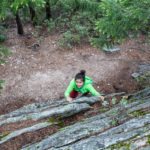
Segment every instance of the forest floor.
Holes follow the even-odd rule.
[[[0,114],[6,113],[16,109],[33,102],[38,102],[50,100],[55,100],[63,98],[65,89],[66,89],[71,79],[82,69],[86,70],[88,76],[92,77],[94,81],[94,87],[100,92],[106,94],[114,92],[132,92],[137,90],[140,88],[136,82],[131,76],[132,73],[135,72],[139,64],[146,63],[150,61],[150,55],[149,44],[145,41],[144,37],[140,37],[137,39],[125,41],[120,47],[121,50],[113,53],[107,53],[101,50],[92,47],[88,44],[84,43],[71,49],[66,49],[62,48],[58,45],[58,41],[62,35],[56,34],[49,34],[43,30],[34,30],[31,26],[27,25],[25,29],[26,36],[21,36],[17,35],[15,27],[11,27],[7,32],[8,40],[3,44],[8,47],[12,52],[11,56],[7,60],[7,64],[0,67],[0,78],[6,81],[5,86],[0,96]]]

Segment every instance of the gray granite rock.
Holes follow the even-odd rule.
[[[64,131],[61,131],[45,139],[38,143],[36,143],[23,149],[23,150],[27,150],[28,149],[33,150],[37,149],[39,150],[52,149],[52,150],[56,149],[63,150],[67,149],[72,150],[85,150],[89,149],[90,150],[94,150],[106,148],[118,142],[124,141],[136,136],[139,136],[148,131],[150,135],[150,114],[134,119],[130,120],[123,124],[119,126],[112,128],[107,128],[110,127],[109,122],[110,118],[100,119],[94,120],[96,121],[89,124],[83,122],[82,125],[76,124],[67,128],[64,129]],[[91,136],[94,135],[96,136]]]
[[[136,72],[132,73],[132,75],[131,76],[136,79],[137,78],[148,73],[150,74],[150,64],[140,64],[138,67]]]
[[[143,137],[145,138],[138,138],[140,139],[133,141],[133,139],[130,145],[130,149],[132,150],[136,150],[146,145],[147,145],[147,139],[148,141],[147,137]]]
[[[148,97],[150,97],[150,87],[148,87],[144,89],[135,93],[131,94],[129,94],[131,100],[132,99],[134,98],[136,100],[140,100],[144,99]]]
[[[149,146],[141,147],[140,146],[140,150],[150,150],[150,144]]]
[[[30,127],[25,128],[23,129],[17,130],[12,132],[6,136],[0,139],[0,144],[2,144],[7,141],[12,139],[13,138],[18,136],[24,133],[37,131],[38,130],[49,126],[53,124],[52,123],[44,122],[42,123],[36,124]]]
[[[138,140],[147,136],[150,135],[150,114],[145,114],[140,117],[132,119],[129,116],[130,113],[144,109],[149,113],[148,109],[150,108],[150,88],[148,88],[133,94],[129,95],[130,99],[135,99],[130,103],[125,105],[117,104],[109,110],[101,114],[88,118],[69,126],[62,128],[57,132],[38,142],[24,147],[21,149],[26,150],[47,150],[45,149],[56,150],[90,150],[109,149],[112,145],[129,140],[134,139],[130,148],[138,147]],[[52,102],[33,104],[24,107],[5,115],[0,116],[0,126],[11,123],[26,120],[39,120],[45,118],[58,116],[63,118],[71,116],[77,113],[91,109],[91,105],[101,100],[97,97],[82,97],[70,103],[66,102],[64,99],[57,102],[56,103]],[[10,140],[15,137],[19,136],[24,133],[31,132],[35,131],[39,129],[44,128],[50,125],[49,123],[40,123],[40,124],[22,129],[14,131],[5,137],[1,139],[0,144]],[[140,136],[140,139],[136,138]]]
[[[140,110],[144,108],[150,108],[150,100],[149,96],[150,90],[149,88],[146,89],[141,91],[137,93],[131,95],[131,98],[135,98],[134,102],[130,103],[123,107],[123,106],[119,104],[115,106],[115,107],[108,111],[99,115],[93,116],[95,117],[88,118],[81,122],[76,123],[73,125],[64,128],[60,131],[52,135],[38,143],[33,144],[29,146],[23,148],[23,150],[29,149],[32,150],[36,149],[41,150],[49,149],[52,150],[56,149],[61,150],[93,150],[104,149],[110,147],[110,146],[122,141],[125,141],[132,138],[136,136],[145,136],[146,134],[150,135],[150,114],[147,114],[138,118],[135,118],[128,121],[120,125],[115,127],[112,123],[116,117],[120,122],[125,121],[128,117],[128,113],[132,113],[132,112]],[[126,111],[125,114],[121,114],[120,111],[122,112],[122,108]],[[82,100],[84,101],[84,99],[82,99],[78,101],[82,104]],[[142,97],[142,102],[141,100]]]
[[[17,117],[23,115],[25,115],[31,113],[36,113],[44,111],[49,109],[49,110],[54,108],[59,109],[59,108],[69,104],[65,99],[61,99],[63,100],[58,100],[54,102],[49,101],[47,102],[35,103],[25,106],[10,113],[3,115],[0,116],[0,121],[1,121],[7,118]],[[78,104],[82,103],[93,104],[101,100],[97,97],[89,97],[91,98],[86,97],[82,97],[80,98],[75,100],[71,103],[78,103]]]
[[[106,52],[112,52],[110,53],[115,52],[122,50],[118,47],[116,46],[112,47],[108,48],[110,47],[103,47],[103,50]]]
[[[55,108],[49,109],[51,110],[46,110],[39,113],[40,112],[25,114],[15,117],[10,117],[6,119],[3,119],[3,117],[0,121],[0,126],[5,124],[12,123],[16,122],[21,121],[32,119],[33,120],[37,120],[53,116],[66,117],[73,115],[82,111],[84,111],[90,109],[90,106],[88,104],[84,103],[79,104],[77,103],[71,103],[69,104],[64,106],[60,106]]]
[[[139,64],[138,71],[140,74],[144,74],[149,71],[150,71],[150,64],[141,64],[140,66]]]
[[[11,117],[16,117],[18,116],[27,114],[32,113],[40,112],[44,110],[49,109],[60,106],[67,104],[68,104],[63,98],[62,100],[52,101],[43,102],[30,104],[22,107],[22,108],[16,110],[7,114],[3,115],[0,116],[0,120],[5,119]]]

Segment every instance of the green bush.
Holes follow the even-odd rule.
[[[60,28],[62,25],[63,30],[61,31],[64,32],[63,37],[61,40],[62,45],[64,45],[64,47],[68,47],[71,48],[75,45],[79,44],[84,41],[89,41],[91,35],[92,37],[93,33],[93,28],[95,19],[90,12],[85,12],[81,13],[77,13],[70,18],[70,20],[66,18],[67,19],[64,19],[60,18]]]
[[[34,19],[32,20],[34,25],[40,26],[46,24],[50,33],[54,28],[61,33],[64,33],[62,43],[71,47],[76,43],[81,43],[82,40],[90,41],[92,45],[100,47],[109,47],[121,43],[125,39],[129,37],[134,37],[140,33],[149,34],[150,32],[150,0],[141,0],[143,1],[135,0],[75,0],[66,0],[60,1],[50,0],[50,9],[51,17],[49,20],[45,20],[46,16],[46,12],[45,8],[46,0],[30,0],[32,1],[27,0],[21,1],[17,0],[13,1],[3,0],[0,3],[0,19],[4,19],[11,15],[15,18],[16,11],[18,12],[24,24],[28,22],[32,16],[30,14],[29,7],[30,5],[34,9],[35,13]],[[0,42],[5,40],[4,34],[0,32]],[[69,43],[67,45],[67,38]],[[70,39],[67,37],[72,37]],[[80,38],[80,42],[78,41]]]
[[[6,57],[10,55],[11,53],[9,49],[5,47],[1,46],[0,47],[0,64],[4,64],[5,62],[4,58],[5,60],[5,56]]]
[[[98,33],[98,37],[92,40],[92,44],[102,46],[112,44],[112,45],[117,44],[123,41],[123,40],[131,35],[136,35],[142,31],[143,32],[144,31],[148,33],[148,30],[150,30],[149,23],[150,25],[150,1],[148,0],[138,1],[140,0],[131,0],[133,1],[125,0],[102,0],[100,4],[99,8],[102,14],[102,17],[96,21],[96,27],[95,29]]]
[[[3,64],[5,64],[5,59],[4,61],[5,57],[6,57],[10,55],[11,53],[9,49],[5,47],[1,46],[0,47],[0,65]],[[0,91],[3,87],[5,82],[4,80],[0,80]]]
[[[149,71],[145,73],[144,74],[137,77],[136,80],[141,87],[144,88],[149,87],[150,83],[150,71]]]
[[[5,34],[6,28],[3,27],[3,25],[0,25],[0,42],[4,42],[7,38]]]
[[[44,22],[46,25],[48,29],[48,32],[51,32],[54,28],[55,30],[55,20],[54,22],[51,18],[50,20],[45,20],[45,22]]]
[[[5,35],[1,34],[0,35],[0,42],[3,42],[7,39]]]
[[[3,87],[5,82],[4,80],[0,80],[0,91]]]
[[[79,44],[80,42],[80,36],[78,34],[74,34],[70,31],[68,31],[63,34],[63,38],[61,40],[60,38],[59,45],[66,48],[72,48],[75,44]]]

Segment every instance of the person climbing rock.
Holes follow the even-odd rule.
[[[66,99],[66,100],[70,102],[80,94],[82,94],[82,96],[88,96],[86,95],[91,94],[92,96],[96,96],[100,97],[100,98],[103,102],[104,98],[98,91],[94,90],[96,89],[92,86],[93,80],[91,78],[85,75],[86,71],[84,70],[82,70],[74,76],[76,77],[72,79],[64,94]]]

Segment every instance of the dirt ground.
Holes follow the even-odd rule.
[[[28,25],[25,30],[26,35],[22,37],[16,34],[16,28],[12,28],[8,29],[8,40],[4,44],[12,50],[12,54],[7,60],[7,64],[3,66],[0,66],[0,78],[6,81],[5,86],[0,96],[0,107],[1,113],[4,111],[9,111],[30,103],[51,100],[56,100],[63,97],[65,90],[70,81],[81,69],[85,69],[88,76],[92,77],[94,81],[94,87],[100,92],[105,94],[115,92],[123,92],[121,91],[130,92],[134,91],[139,88],[135,81],[132,79],[131,75],[136,69],[139,64],[144,63],[150,61],[150,52],[148,43],[145,43],[143,37],[139,37],[138,39],[134,40],[129,40],[125,42],[120,46],[121,50],[117,52],[111,53],[107,53],[100,50],[92,47],[88,44],[82,44],[72,49],[64,49],[59,47],[57,43],[58,40],[61,36],[57,34],[48,35],[45,31],[36,33],[38,32]]]

